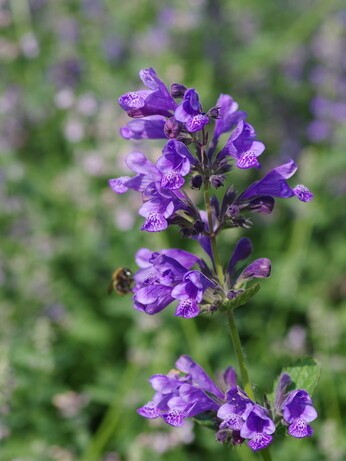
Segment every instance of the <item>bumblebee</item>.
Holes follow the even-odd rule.
[[[122,296],[131,292],[132,285],[134,281],[133,274],[130,269],[121,267],[121,268],[116,269],[112,275],[112,279],[108,288],[108,293],[109,295],[114,291]]]

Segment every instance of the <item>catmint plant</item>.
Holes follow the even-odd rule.
[[[239,264],[251,256],[253,243],[246,237],[241,238],[236,244],[226,263],[221,262],[217,238],[225,228],[252,228],[251,213],[271,214],[277,198],[296,198],[303,202],[310,202],[314,196],[305,185],[291,185],[289,180],[296,173],[297,167],[293,159],[259,176],[258,180],[238,192],[228,179],[239,170],[252,168],[260,170],[265,146],[257,137],[255,129],[247,120],[247,115],[229,95],[221,94],[214,106],[204,111],[197,91],[175,82],[169,90],[152,68],[140,70],[139,76],[147,89],[129,92],[119,97],[119,105],[133,119],[119,131],[125,139],[162,139],[164,143],[161,156],[153,163],[142,152],[134,151],[127,156],[126,163],[132,175],[109,179],[109,185],[116,194],[125,194],[129,189],[139,192],[142,200],[138,213],[143,219],[141,230],[148,232],[160,232],[174,225],[182,237],[193,239],[205,252],[207,261],[179,248],[156,251],[145,248],[138,249],[135,258],[138,269],[133,276],[133,308],[152,316],[174,304],[174,315],[189,319],[201,314],[218,313],[226,315],[242,381],[238,386],[235,369],[231,366],[224,372],[222,383],[215,383],[194,360],[186,355],[179,357],[173,371],[152,376],[149,381],[155,392],[153,399],[136,411],[145,418],[162,418],[165,423],[176,427],[184,425],[187,418],[197,419],[213,428],[217,442],[238,445],[246,442],[252,451],[261,450],[263,459],[270,460],[269,446],[275,438],[276,429],[287,428],[286,433],[297,438],[312,436],[313,430],[310,424],[317,416],[310,394],[315,387],[318,376],[316,361],[308,364],[315,374],[303,382],[301,378],[307,373],[304,361],[284,371],[274,386],[274,390],[261,404],[255,397],[234,316],[235,309],[249,301],[259,289],[258,283],[248,285],[253,279],[266,278],[271,274],[271,261],[264,257],[251,261],[243,269]],[[203,209],[191,198],[190,189],[199,190],[204,203]],[[211,192],[222,187],[224,192],[220,199]],[[220,145],[220,136],[229,133],[226,143]]]

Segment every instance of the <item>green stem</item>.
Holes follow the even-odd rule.
[[[209,229],[211,246],[213,257],[214,267],[217,274],[220,282],[223,287],[224,284],[224,278],[222,265],[221,265],[217,246],[216,241],[216,237],[213,232],[212,210],[211,207],[210,199],[209,182],[209,178],[206,178],[204,184],[204,197],[205,205],[207,213],[208,221],[208,225]]]
[[[245,358],[241,344],[240,338],[235,322],[234,316],[232,311],[228,310],[227,313],[230,332],[235,353],[236,354],[241,376],[243,386],[245,391],[250,398],[250,399],[255,400],[254,393],[250,382],[249,375],[247,370]]]
[[[240,371],[243,387],[245,391],[251,400],[255,401],[255,397],[253,389],[250,381],[249,376],[246,365],[246,362],[239,335],[236,325],[233,313],[231,310],[227,310],[228,321],[230,333],[232,340]],[[263,461],[271,461],[271,457],[268,447],[260,451]]]

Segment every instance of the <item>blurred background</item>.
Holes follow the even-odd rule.
[[[259,294],[236,315],[258,397],[271,390],[271,383],[283,367],[300,357],[313,355],[324,366],[320,383],[314,398],[320,417],[313,425],[317,434],[312,439],[287,439],[272,446],[273,460],[345,460],[346,362],[346,247],[345,243],[346,141],[346,11],[344,1],[245,0],[241,2],[222,0],[128,0],[0,0],[0,146],[1,244],[0,267],[0,458],[4,461],[75,461],[79,460],[130,461],[229,459],[251,461],[260,458],[245,447],[235,451],[216,443],[212,431],[189,424],[178,430],[140,417],[134,411],[151,397],[152,391],[146,379],[154,373],[167,373],[181,353],[189,354],[214,376],[236,361],[222,316],[202,317],[190,322],[174,317],[172,306],[153,318],[132,309],[130,297],[106,294],[113,270],[122,265],[135,270],[134,255],[138,248],[180,247],[200,252],[195,243],[178,238],[175,229],[153,236],[140,231],[137,193],[116,196],[108,187],[107,180],[125,173],[124,156],[137,148],[153,158],[159,155],[164,142],[126,143],[117,132],[128,120],[115,101],[124,92],[141,88],[138,70],[152,66],[168,85],[176,81],[198,90],[205,110],[214,105],[220,92],[232,94],[267,147],[261,159],[264,172],[292,157],[300,167],[291,185],[305,184],[316,194],[313,203],[278,200],[272,216],[255,217],[252,230],[225,232],[221,238],[222,252],[227,257],[238,237],[246,235],[254,242],[255,256],[272,259],[272,277],[262,282]],[[259,177],[259,172],[242,171],[233,177],[238,189]]]

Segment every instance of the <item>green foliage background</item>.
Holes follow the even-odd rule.
[[[333,122],[333,133],[320,142],[311,142],[306,132],[314,117],[309,102],[319,94],[310,77],[314,68],[326,69],[330,79],[318,91],[345,104],[335,87],[335,74],[341,73],[346,82],[345,62],[338,61],[337,50],[346,46],[345,4],[337,1],[209,0],[132,0],[128,2],[113,0],[1,0],[0,5],[0,121],[1,254],[0,259],[0,459],[22,461],[129,460],[133,461],[227,459],[250,461],[260,457],[244,447],[234,451],[216,443],[212,432],[196,426],[194,439],[189,431],[181,432],[140,418],[134,411],[153,395],[147,380],[151,374],[168,372],[181,352],[190,355],[213,375],[236,361],[222,315],[188,321],[174,317],[172,306],[153,318],[133,310],[129,297],[106,296],[112,271],[121,265],[135,269],[134,255],[137,248],[181,247],[199,252],[194,243],[180,239],[173,228],[160,235],[141,234],[135,194],[117,197],[108,189],[107,180],[125,173],[124,156],[135,148],[156,157],[162,147],[162,142],[132,143],[122,140],[117,131],[128,120],[115,101],[120,94],[140,87],[138,69],[152,66],[167,84],[177,81],[198,89],[205,108],[213,106],[220,92],[232,94],[267,147],[262,159],[264,171],[293,156],[300,166],[296,181],[307,185],[315,194],[315,200],[307,205],[294,200],[277,202],[273,215],[255,218],[252,230],[223,233],[220,244],[226,262],[238,237],[246,235],[254,242],[255,257],[269,257],[273,265],[272,276],[261,284],[261,290],[250,303],[237,309],[237,320],[257,394],[270,393],[273,380],[283,367],[304,356],[314,356],[322,365],[322,377],[314,398],[319,414],[313,439],[285,439],[272,445],[273,460],[342,460],[346,458],[345,425],[346,314],[345,175],[345,123]],[[241,171],[233,178],[238,188],[258,178],[258,173]]]

